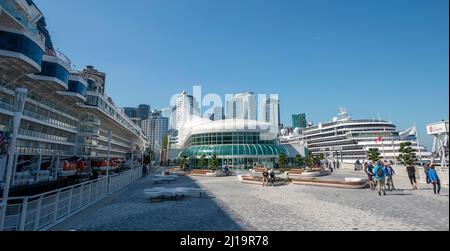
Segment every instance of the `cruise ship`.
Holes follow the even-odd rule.
[[[302,130],[297,128],[291,133],[283,131],[280,137],[281,144],[288,145],[291,150],[292,146],[301,145],[305,147],[312,154],[324,153],[327,158],[333,158],[344,163],[354,163],[358,160],[367,160],[368,151],[372,148],[378,149],[383,159],[395,162],[400,153],[400,144],[404,142],[411,142],[414,151],[419,159],[426,160],[430,160],[431,154],[425,147],[418,144],[415,126],[402,132],[397,131],[396,126],[390,122],[372,119],[355,120],[350,117],[345,108],[340,108],[337,117],[333,118],[332,122],[326,123],[320,123],[314,126],[310,125],[306,128]]]
[[[52,184],[65,185],[105,174],[106,169],[112,171],[132,167],[145,150],[147,139],[140,128],[127,117],[121,108],[115,105],[112,99],[106,95],[106,74],[89,65],[84,70],[76,70],[69,59],[62,53],[54,49],[43,14],[31,0],[0,0],[0,191],[4,184],[7,161],[13,161],[12,187],[11,191]],[[24,109],[19,128],[15,153],[8,157],[11,140],[16,98],[16,91],[19,87],[27,90]]]

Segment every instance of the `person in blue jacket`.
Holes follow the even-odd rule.
[[[374,170],[375,178],[377,180],[378,192],[380,197],[382,194],[381,192],[383,191],[383,195],[386,195],[385,182],[386,172],[383,165],[381,161],[380,160]]]
[[[430,166],[428,173],[428,176],[429,180],[433,185],[434,194],[440,194],[441,186],[440,178],[439,177],[435,169],[435,166],[433,162]]]

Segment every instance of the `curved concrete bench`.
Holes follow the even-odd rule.
[[[258,177],[246,175],[240,175],[240,178],[238,175],[238,177],[241,182],[242,183],[253,184],[262,185],[262,177]],[[289,183],[289,181],[280,179],[279,179],[274,182],[274,186],[278,186],[285,185]],[[269,184],[268,182],[268,186],[271,186],[270,182]]]
[[[300,174],[300,177],[319,177],[324,176],[331,175],[331,171],[329,170],[324,170],[326,171],[316,172],[302,172],[304,173]]]
[[[368,184],[368,180],[366,179],[361,179],[358,181],[345,181],[329,180],[310,178],[300,178],[298,179],[294,179],[292,183],[298,185],[308,185],[315,186],[332,187],[336,188],[357,189],[361,189],[366,188]]]
[[[244,180],[242,180],[241,183],[250,184],[252,184],[262,186],[262,182],[260,181]],[[275,182],[274,182],[273,186],[279,186],[286,185],[289,183],[286,181],[277,181]],[[272,184],[270,183],[268,183],[267,186],[272,186]]]
[[[201,189],[197,188],[182,188],[184,187],[175,188],[155,187],[157,188],[146,189],[143,191],[147,199],[151,200],[158,199],[176,199],[180,197],[190,196],[191,197],[201,197],[204,193]]]

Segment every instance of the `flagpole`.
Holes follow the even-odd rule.
[[[416,140],[416,143],[418,147],[420,161],[422,166],[422,164],[423,164],[421,151],[420,146],[419,138],[418,135],[416,125],[416,123],[414,123],[414,127]]]
[[[386,158],[385,150],[384,145],[384,137],[383,133],[381,133],[382,137],[381,135],[381,140],[383,151],[383,160],[387,159]],[[384,132],[386,131],[386,127],[384,127]]]
[[[393,161],[395,164],[396,160],[395,145],[395,142],[394,138],[392,138],[392,142],[393,154]]]

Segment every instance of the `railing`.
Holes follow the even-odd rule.
[[[44,109],[61,114],[64,116],[68,117],[73,120],[76,119],[77,115],[73,112],[60,106],[50,102],[40,97],[33,94],[34,93],[29,93],[27,96],[27,102],[29,102],[33,104],[34,105],[38,104],[39,105],[44,106]],[[0,83],[0,88],[2,88],[11,95],[14,93],[14,87],[8,84],[1,82]]]
[[[4,221],[3,231],[43,231],[47,230],[109,195],[123,188],[142,177],[142,171],[139,167],[134,169],[120,174],[114,175],[87,182],[64,188],[33,196],[9,198]]]
[[[20,128],[22,129],[19,129],[19,135],[32,137],[55,141],[59,141],[65,143],[73,143],[74,140],[72,138],[64,137],[42,133],[24,129]]]
[[[61,127],[66,128],[72,130],[77,130],[77,127],[73,125],[54,119],[43,115],[39,114],[26,110],[23,110],[23,115],[48,123]],[[14,105],[7,103],[3,101],[0,101],[0,108],[6,110],[13,112],[15,111]]]
[[[30,111],[24,110],[23,115],[40,120],[41,121],[45,122],[58,126],[69,129],[74,130],[78,129],[77,128],[76,126],[51,118]]]
[[[36,43],[40,43],[42,47],[45,47],[45,37],[41,34],[40,33],[35,23],[30,22],[23,12],[16,10],[15,4],[14,1],[8,2],[10,1],[2,1],[2,8],[12,16],[20,23],[25,27],[25,33],[29,36],[34,39]]]
[[[41,148],[37,147],[21,146],[17,146],[16,149],[16,150],[19,154],[26,155],[37,155],[41,154],[46,155],[54,155],[58,154],[61,156],[71,156],[73,155],[73,151],[69,151],[65,150],[57,149]]]

